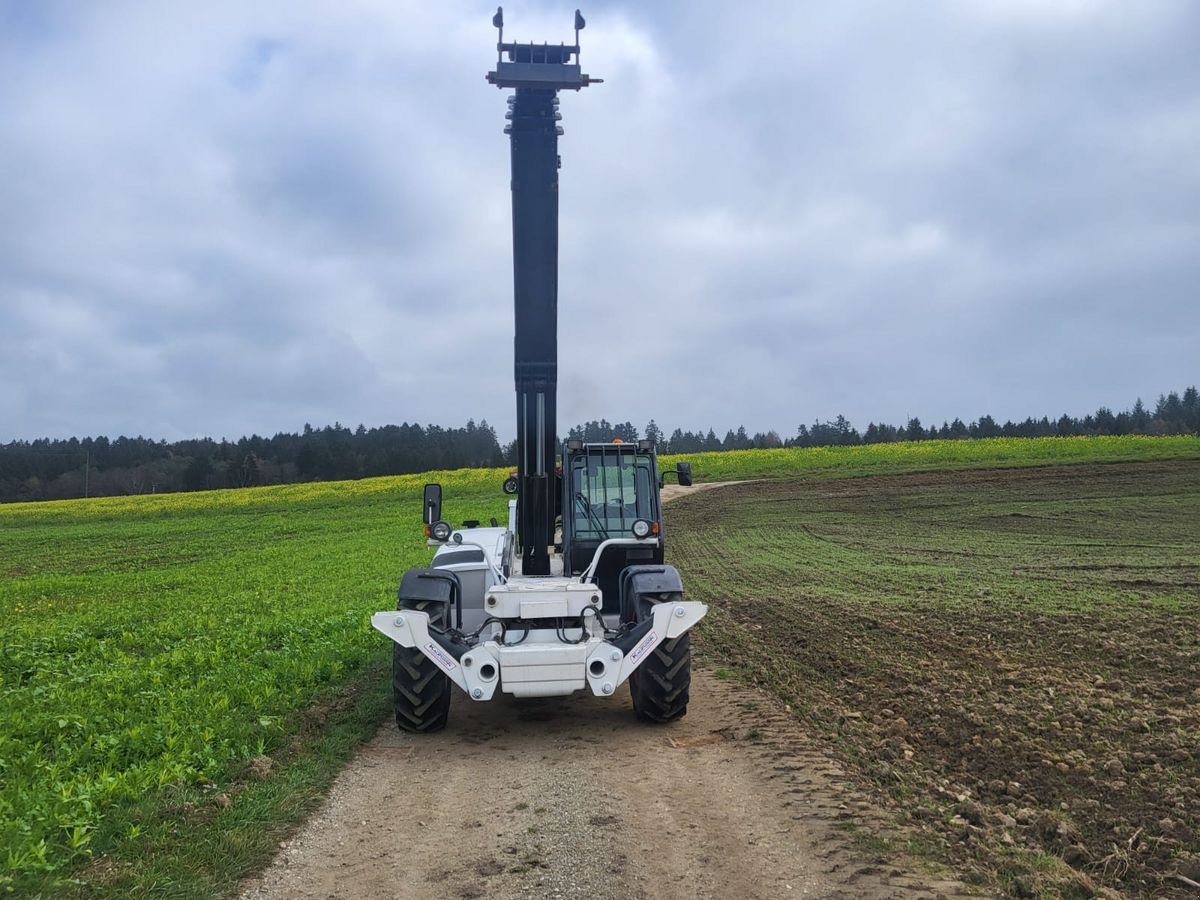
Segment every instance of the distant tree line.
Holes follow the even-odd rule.
[[[279,433],[272,437],[248,436],[235,442],[203,438],[170,443],[138,437],[19,441],[0,446],[0,501],[31,500],[184,491],[312,481],[336,480],[466,467],[496,467],[505,460],[494,429],[485,421],[469,421],[464,428],[445,428],[435,425],[403,424],[368,429],[362,425],[353,430],[339,424],[318,429],[306,424],[301,433]]]
[[[926,427],[915,415],[902,426],[871,422],[861,433],[842,414],[830,421],[799,425],[794,435],[785,438],[773,430],[749,435],[744,427],[727,431],[722,439],[712,430],[692,432],[675,429],[668,437],[652,419],[646,428],[646,436],[655,439],[661,452],[679,453],[764,448],[852,445],[903,441],[971,439],[975,438],[1142,434],[1147,435],[1200,434],[1200,395],[1193,385],[1180,394],[1173,392],[1160,396],[1153,411],[1148,410],[1139,397],[1132,409],[1117,413],[1104,406],[1080,419],[1065,414],[1056,419],[1030,417],[1020,422],[1006,421],[1001,424],[987,414],[967,424],[959,418]],[[606,440],[615,435],[627,440],[637,439],[636,429],[630,437],[628,423],[612,425],[602,420],[574,428],[569,435],[591,440]]]
[[[16,441],[0,446],[0,501],[35,500],[212,489],[310,481],[337,480],[444,469],[515,465],[515,441],[501,447],[493,428],[484,420],[458,428],[413,424],[351,429],[340,424],[317,429],[305,424],[302,433],[281,433],[269,438],[253,435],[234,442],[194,439],[170,443],[141,437]],[[1200,397],[1195,386],[1160,396],[1152,412],[1138,399],[1131,409],[1116,414],[1104,406],[1085,417],[1033,418],[1000,424],[987,414],[967,424],[959,419],[927,427],[915,416],[901,426],[872,422],[861,432],[841,414],[831,421],[800,424],[793,435],[784,438],[774,430],[749,434],[744,427],[728,430],[722,439],[712,428],[695,432],[675,428],[668,436],[652,419],[641,433],[631,422],[592,421],[569,429],[567,439],[636,441],[642,436],[655,441],[661,452],[682,453],[760,448],[830,446],[941,439],[1141,434],[1200,434]]]

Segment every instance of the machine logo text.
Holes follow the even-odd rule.
[[[629,655],[630,662],[638,663],[645,654],[657,644],[658,638],[655,631],[651,630],[635,647]]]
[[[431,640],[422,648],[424,653],[440,667],[447,672],[457,667],[457,664],[449,654],[433,641]]]

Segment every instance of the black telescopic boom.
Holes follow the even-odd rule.
[[[523,574],[545,575],[550,573],[548,547],[553,543],[558,487],[555,470],[556,444],[558,201],[558,166],[557,138],[560,134],[557,92],[561,89],[577,90],[599,81],[580,72],[578,43],[571,45],[497,44],[500,59],[486,79],[500,88],[515,88],[508,113],[511,148],[515,325],[514,357],[517,410],[518,504],[517,535],[521,548]],[[498,10],[492,22],[502,29],[502,11]]]
[[[555,91],[519,87],[511,101],[511,142],[515,332],[514,353],[517,408],[518,500],[518,527],[524,574],[549,574],[548,545],[553,542],[555,483],[557,349],[557,256],[558,250],[557,99]]]

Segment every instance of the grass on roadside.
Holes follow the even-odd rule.
[[[136,498],[0,506],[0,616],[4,622],[0,688],[0,886],[27,895],[75,888],[85,894],[211,896],[266,859],[273,840],[380,714],[389,646],[369,628],[370,612],[393,607],[395,587],[403,570],[431,557],[420,535],[420,493],[423,476],[355,482]],[[446,512],[457,520],[507,515],[494,472],[447,473]],[[279,757],[281,764],[261,785],[246,771],[249,760]],[[344,698],[329,727],[308,727],[313,715],[338,697]],[[269,808],[275,811],[248,830],[238,823]]]

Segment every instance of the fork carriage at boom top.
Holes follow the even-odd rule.
[[[442,487],[427,484],[422,506],[428,543],[437,547],[430,567],[409,569],[401,578],[397,610],[374,613],[371,625],[393,640],[393,693],[398,726],[412,732],[437,731],[445,726],[454,684],[474,701],[489,701],[498,690],[520,697],[561,696],[583,690],[609,697],[627,680],[638,718],[667,723],[686,713],[690,682],[690,630],[708,611],[703,603],[683,600],[680,574],[665,562],[660,490],[668,474],[690,486],[689,464],[661,473],[652,441],[593,443],[570,440],[559,446],[556,436],[558,204],[559,90],[577,90],[602,81],[581,72],[579,34],[586,22],[576,10],[574,44],[504,43],[502,9],[492,20],[499,31],[497,63],[486,79],[498,88],[515,90],[508,98],[512,180],[517,470],[504,489],[516,488],[505,525],[468,522],[456,529],[442,518]]]

